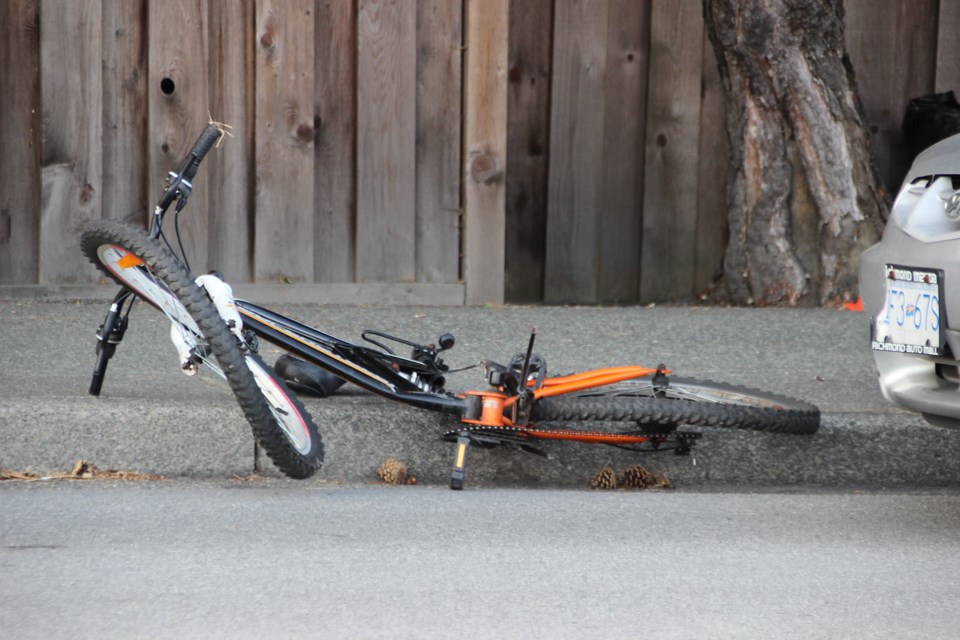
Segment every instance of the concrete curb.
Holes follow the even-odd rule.
[[[419,308],[293,305],[277,309],[346,337],[357,336],[363,327],[377,327],[425,340],[452,329],[460,341],[448,358],[455,364],[477,362],[482,356],[509,359],[531,323],[539,326],[538,344],[554,372],[621,363],[656,364],[649,354],[686,375],[723,380],[804,398],[820,406],[824,414],[821,431],[810,438],[704,428],[694,456],[640,455],[607,447],[552,442],[547,459],[510,449],[470,450],[466,486],[538,486],[587,487],[592,474],[607,464],[619,470],[638,463],[665,474],[681,487],[720,485],[905,487],[960,485],[960,432],[929,426],[919,416],[895,410],[879,397],[862,315],[828,310],[713,309],[674,307],[640,308]],[[105,310],[103,302],[0,301],[0,364],[5,392],[0,404],[0,467],[41,472],[66,471],[81,457],[103,467],[176,476],[224,478],[251,472],[252,444],[248,426],[224,384],[183,378],[173,365],[164,319],[149,309],[136,309],[129,333],[113,361],[100,399],[85,395],[93,362],[93,333]],[[420,483],[446,485],[454,446],[439,439],[440,432],[456,426],[450,419],[346,388],[333,399],[305,399],[321,430],[327,453],[318,481],[373,482],[380,462],[392,457],[404,460]],[[452,375],[451,389],[477,387],[476,371]],[[277,475],[268,460],[263,461],[268,475]],[[268,363],[278,354],[265,350]]]
[[[470,449],[467,484],[473,486],[550,486],[586,488],[593,473],[608,464],[618,470],[637,464],[667,475],[679,486],[718,484],[789,486],[940,486],[956,484],[960,474],[960,439],[953,432],[928,425],[919,417],[885,415],[826,413],[821,430],[811,438],[706,428],[691,457],[675,456],[670,453],[638,454],[613,448],[551,442],[543,447],[550,459],[508,448]],[[16,429],[3,428],[0,466],[43,473],[67,470],[79,459],[93,460],[99,467],[140,471],[172,477],[233,477],[252,472],[252,439],[238,407],[197,401],[174,404],[153,399],[49,399],[40,406],[22,401],[0,402],[0,425],[17,425]],[[376,468],[388,457],[405,461],[421,484],[447,484],[454,447],[438,437],[446,429],[456,428],[456,421],[433,413],[397,405],[360,393],[329,400],[307,400],[307,407],[321,428],[326,453],[324,466],[315,478],[320,481],[377,482]],[[262,462],[266,476],[279,476],[266,457]]]

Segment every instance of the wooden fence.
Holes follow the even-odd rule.
[[[205,162],[182,224],[195,271],[218,268],[234,282],[287,282],[328,286],[400,286],[413,297],[458,302],[634,302],[691,298],[710,285],[720,271],[726,240],[725,180],[727,155],[722,94],[699,0],[6,0],[0,26],[0,285],[88,284],[100,279],[77,251],[79,232],[88,221],[105,216],[143,223],[168,171],[210,117],[232,126],[232,137]],[[847,0],[847,38],[882,175],[892,191],[907,165],[899,128],[906,102],[913,96],[960,87],[960,52],[952,36],[960,26],[960,5],[948,0]]]

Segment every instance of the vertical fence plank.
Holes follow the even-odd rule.
[[[356,74],[356,18],[355,3],[341,0],[323,0],[318,3],[315,27],[317,48],[315,97],[318,123],[315,175],[315,230],[314,235],[315,277],[318,282],[349,282],[354,280],[355,266],[355,199]]]
[[[651,51],[649,76],[645,172],[643,238],[640,301],[657,301],[686,298],[694,295],[699,151],[703,25],[702,7],[699,0],[653,0],[651,19]]]
[[[553,0],[527,0],[510,2],[507,163],[510,169],[506,176],[505,298],[512,302],[540,302],[543,298],[547,213],[547,184],[548,174],[551,72],[552,66]]]
[[[729,232],[726,181],[728,167],[729,143],[726,134],[724,96],[715,55],[711,44],[705,33],[703,48],[703,92],[701,104],[696,237],[696,270],[694,276],[694,292],[700,294],[713,285],[721,273]]]
[[[641,262],[643,179],[650,8],[649,3],[632,0],[610,0],[605,85],[603,171],[598,233],[599,237],[598,301],[619,303],[636,302],[639,295]]]
[[[936,40],[937,0],[845,0],[845,22],[847,50],[855,71],[858,88],[862,96],[868,125],[872,134],[872,149],[881,178],[888,189],[894,194],[911,163],[901,130],[906,105],[911,98],[932,93],[934,85],[936,51],[932,45]]]
[[[596,302],[598,294],[597,287],[599,266],[598,243],[598,221],[602,197],[605,96],[605,74],[609,0],[556,0],[551,127],[545,293],[545,300],[552,302]]]
[[[103,217],[120,219],[141,226],[146,222],[149,206],[147,190],[146,137],[147,113],[147,0],[129,0],[124,2],[105,1],[103,8]]]
[[[313,238],[314,154],[315,120],[313,109],[315,91],[312,73],[314,56],[314,9],[312,0],[260,0],[257,5],[256,104],[256,155],[257,159],[256,204],[255,274],[257,280],[288,280],[298,282],[312,282],[314,269]]]
[[[41,206],[40,121],[40,43],[38,6],[35,0],[12,0],[0,14],[0,70],[0,111],[3,115],[0,119],[0,284],[35,284],[38,279],[39,215]]]
[[[392,281],[409,282],[415,280],[416,187],[416,3],[402,0],[360,0],[358,12],[358,119],[356,276],[358,281]]]
[[[101,145],[102,141],[101,4],[99,0],[47,0],[41,6],[42,121],[43,125],[42,174],[42,193],[39,282],[43,284],[84,282],[93,278],[93,269],[75,248],[84,224],[101,217],[102,189]]]
[[[938,20],[935,88],[935,92],[953,91],[960,94],[960,40],[957,36],[960,31],[960,4],[954,0],[939,0],[939,9]]]
[[[253,150],[254,110],[253,100],[254,66],[253,57],[254,11],[253,0],[235,0],[231,2],[212,2],[209,6],[210,114],[213,119],[231,126],[230,133],[217,149],[210,153],[205,163],[202,187],[208,204],[208,267],[219,270],[231,281],[241,282],[250,280],[253,248],[252,244],[254,167]]]
[[[506,170],[508,29],[509,25],[509,0],[467,0],[466,37],[466,89],[464,135],[464,211],[465,227],[464,250],[464,275],[467,304],[502,303],[504,294],[505,192],[504,177]]]
[[[151,0],[149,7],[149,63],[148,96],[149,101],[148,190],[150,200],[155,201],[164,188],[167,175],[184,156],[210,117],[207,17],[207,4],[201,0]],[[209,210],[203,192],[211,187],[203,182],[208,179],[208,167],[203,166],[197,176],[197,196],[191,198],[179,225],[186,255],[194,272],[201,273],[209,269],[207,249],[209,228]]]
[[[417,282],[450,283],[458,281],[460,266],[460,178],[462,78],[462,18],[463,0],[418,0],[417,16],[416,141],[416,276]]]

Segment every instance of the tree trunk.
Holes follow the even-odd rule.
[[[733,302],[744,304],[834,304],[857,296],[857,269],[861,252],[879,239],[887,206],[870,155],[869,140],[850,62],[845,51],[842,0],[704,0],[704,13],[709,36],[715,50],[726,97],[728,133],[731,151],[728,191],[730,241],[724,261],[726,290]]]

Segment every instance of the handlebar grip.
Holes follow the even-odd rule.
[[[192,147],[189,153],[194,159],[194,164],[198,165],[209,151],[222,135],[222,130],[216,125],[212,124],[208,124]]]
[[[196,174],[203,159],[224,133],[219,126],[211,123],[206,126],[190,150],[171,175],[172,179],[157,204],[158,209],[165,211],[176,199],[181,198],[178,210],[185,204],[190,188],[190,183]]]
[[[212,124],[208,124],[196,141],[185,159],[186,165],[181,173],[182,177],[188,181],[192,181],[198,170],[201,162],[205,156],[216,143],[222,135],[222,130],[216,125]]]

